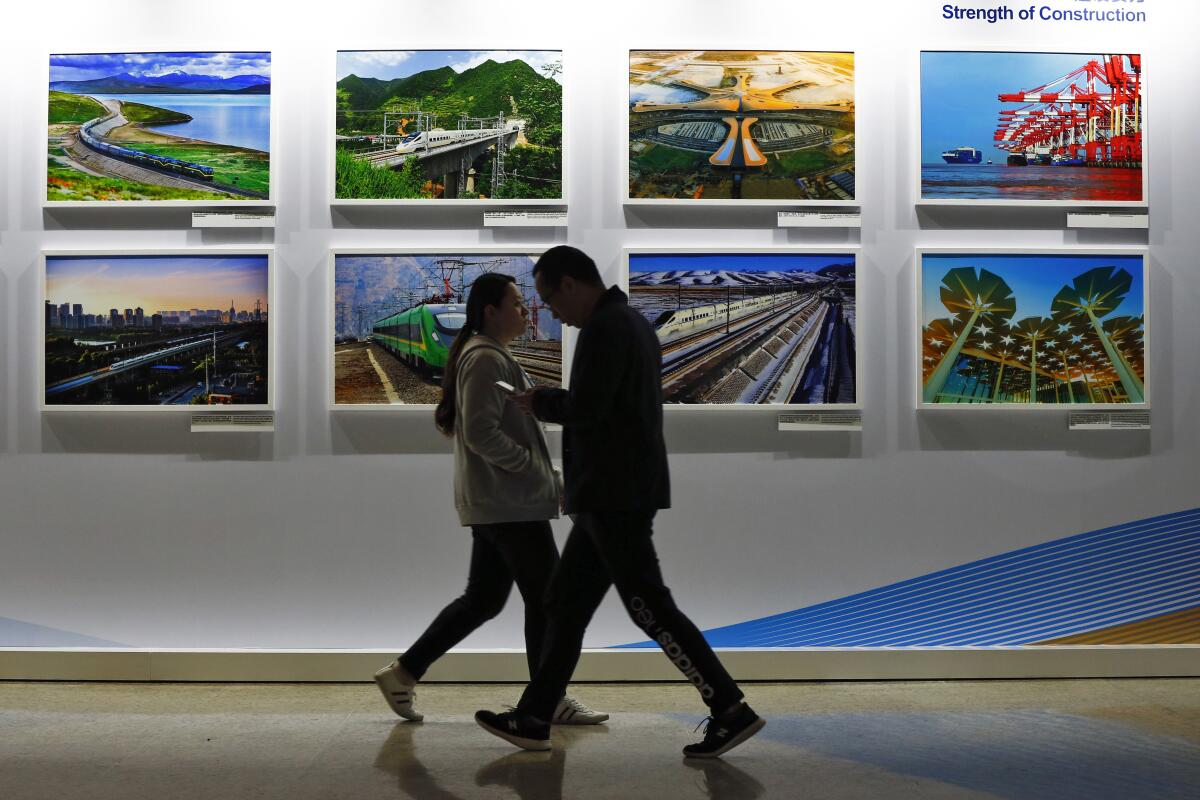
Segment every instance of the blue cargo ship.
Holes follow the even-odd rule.
[[[982,160],[982,151],[976,148],[963,146],[943,152],[942,156],[945,161],[950,164],[979,164]]]

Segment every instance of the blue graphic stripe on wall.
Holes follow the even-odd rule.
[[[995,556],[797,610],[705,631],[708,642],[717,647],[908,647],[1024,645],[1146,619],[1200,605],[1200,509],[1192,509],[1081,534]],[[655,647],[653,642],[638,642],[620,647]]]

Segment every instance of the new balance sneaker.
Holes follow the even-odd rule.
[[[698,758],[716,758],[750,738],[765,726],[765,720],[760,717],[746,704],[742,702],[736,710],[720,717],[709,717],[705,721],[704,739],[700,742],[686,746],[682,749],[685,757]]]
[[[565,695],[560,701],[551,720],[551,724],[566,725],[594,725],[609,720],[609,714],[593,710],[576,699]]]
[[[507,712],[499,713],[484,710],[476,711],[475,721],[485,730],[525,750],[538,751],[546,751],[551,749],[550,734],[550,724],[514,709]]]
[[[423,721],[423,715],[414,709],[416,695],[415,686],[417,681],[396,660],[374,673],[374,679],[384,698],[396,714],[411,721]]]

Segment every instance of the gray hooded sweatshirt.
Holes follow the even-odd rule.
[[[508,352],[490,337],[480,334],[472,337],[460,353],[456,377],[456,415],[454,429],[455,476],[454,487],[456,508],[462,525],[544,520],[558,517],[560,487],[541,425],[510,402],[495,382],[502,379],[521,392],[531,387],[528,377]]]

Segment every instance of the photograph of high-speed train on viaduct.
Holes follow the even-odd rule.
[[[856,404],[856,258],[853,252],[773,251],[741,252],[631,251],[628,255],[630,303],[653,324],[662,347],[664,400],[668,403],[687,404],[815,406]]]

